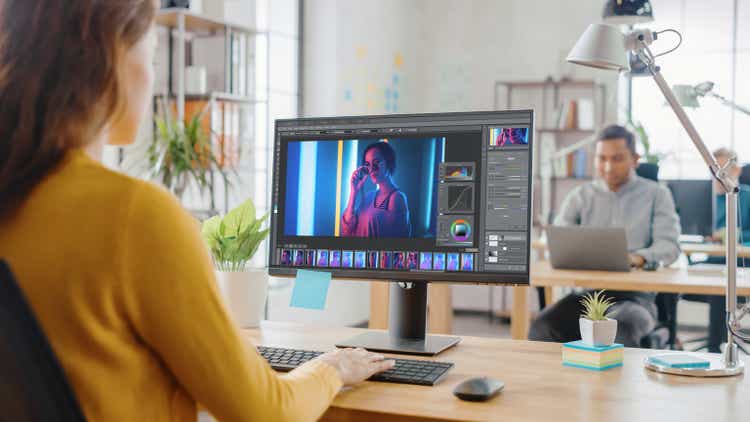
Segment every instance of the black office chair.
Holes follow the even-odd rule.
[[[11,421],[36,422],[59,421],[71,422],[86,421],[76,400],[75,396],[55,355],[21,290],[15,281],[9,267],[4,261],[0,259],[0,421]]]
[[[657,164],[647,163],[640,163],[636,169],[636,174],[641,177],[654,181],[658,181],[659,166]]]
[[[738,178],[739,183],[742,184],[746,185],[750,185],[750,164],[745,165],[741,167],[741,172]]]
[[[677,303],[680,297],[676,294],[666,293],[657,293],[655,300],[657,311],[657,326],[647,335],[641,339],[641,347],[652,349],[675,349],[677,326]]]

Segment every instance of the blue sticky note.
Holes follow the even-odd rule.
[[[320,310],[325,308],[329,286],[331,281],[331,272],[324,272],[305,270],[298,270],[293,289],[290,306],[293,307]]]

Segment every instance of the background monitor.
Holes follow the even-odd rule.
[[[675,201],[676,210],[679,216],[683,236],[688,235],[710,236],[713,232],[713,207],[714,201],[711,180],[670,180],[667,183]]]
[[[334,277],[373,279],[527,284],[529,277],[529,248],[531,204],[531,163],[533,140],[533,111],[510,111],[295,119],[277,121],[275,135],[269,273],[276,275],[291,275],[310,261],[293,259],[298,251],[317,250],[317,258],[311,267],[332,272]]]

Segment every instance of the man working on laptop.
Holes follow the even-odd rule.
[[[637,176],[635,172],[639,156],[636,152],[634,135],[622,126],[613,125],[606,128],[600,133],[596,144],[595,165],[599,179],[575,189],[567,196],[555,221],[556,225],[566,226],[621,227],[626,230],[631,266],[638,268],[643,267],[647,262],[668,265],[676,260],[680,252],[678,238],[680,231],[679,221],[671,194],[668,189],[655,182]],[[605,295],[617,302],[609,310],[618,323],[616,341],[630,347],[639,347],[642,339],[656,327],[655,293],[606,291]],[[529,340],[565,342],[581,339],[578,320],[582,312],[581,300],[585,293],[573,293],[541,312],[539,316],[530,327]]]

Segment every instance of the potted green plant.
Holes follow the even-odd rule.
[[[650,138],[643,124],[639,121],[640,122],[630,122],[629,124],[637,135],[640,140],[643,147],[644,152],[643,157],[644,162],[657,166],[660,164],[658,163],[668,155],[663,153],[652,152],[651,147]]]
[[[608,310],[613,304],[612,299],[604,296],[604,291],[598,291],[596,292],[587,294],[581,301],[584,311],[579,320],[579,325],[582,341],[587,344],[594,346],[609,346],[613,344],[617,333],[617,320],[609,318]]]
[[[214,180],[211,176],[213,172],[218,172],[224,181],[227,181],[227,175],[213,151],[210,140],[210,132],[203,127],[202,121],[210,103],[200,112],[184,122],[172,118],[170,109],[165,103],[162,107],[164,115],[155,115],[154,120],[156,129],[147,153],[149,167],[148,171],[150,178],[159,182],[181,199],[187,187],[192,182],[197,186],[201,194],[208,190],[212,190]]]
[[[228,212],[225,216],[215,216],[202,223],[202,233],[213,258],[216,270],[218,284],[231,313],[241,327],[257,327],[263,318],[268,284],[268,276],[264,268],[258,269],[249,268],[248,264],[269,232],[268,228],[263,228],[268,218],[268,214],[256,219],[256,210],[251,199]]]

